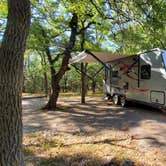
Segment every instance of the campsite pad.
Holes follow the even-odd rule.
[[[60,98],[58,103],[62,106],[56,111],[48,111],[38,110],[46,103],[47,99],[45,98],[31,99],[23,100],[23,114],[24,134],[31,133],[37,131],[49,130],[58,133],[62,132],[74,134],[79,133],[88,133],[86,134],[100,133],[101,137],[106,134],[111,135],[112,132],[121,133],[125,135],[127,134],[131,141],[138,144],[138,148],[146,152],[148,149],[158,148],[164,155],[166,151],[166,119],[159,110],[156,110],[152,108],[146,107],[139,105],[134,105],[127,108],[122,108],[117,106],[113,106],[109,103],[104,102],[101,98],[93,97],[87,97],[87,105],[80,104],[80,97],[69,97],[67,98]]]

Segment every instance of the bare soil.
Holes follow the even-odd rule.
[[[153,150],[156,156],[161,155],[166,153],[166,116],[160,111],[153,108],[143,106],[134,104],[127,108],[122,108],[119,106],[114,106],[110,103],[106,103],[102,98],[96,97],[86,97],[87,104],[80,104],[80,97],[64,97],[59,99],[58,103],[60,108],[55,111],[47,111],[39,109],[46,104],[47,99],[45,98],[29,99],[23,100],[23,113],[24,135],[38,131],[46,131],[46,130],[58,133],[68,133],[70,134],[85,133],[88,135],[95,133],[95,136],[97,132],[101,136],[110,135],[113,131],[119,134],[122,140],[123,138],[123,134],[126,138],[126,134],[130,140],[130,141],[134,143],[138,149],[145,153],[149,153]],[[161,163],[157,158],[152,160],[157,160],[157,165],[162,166],[166,165],[166,159],[165,157],[161,159]]]

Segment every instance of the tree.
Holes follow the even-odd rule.
[[[22,150],[22,121],[21,98],[22,87],[23,67],[23,57],[26,45],[26,39],[28,34],[30,23],[30,4],[29,0],[8,0],[8,17],[7,24],[0,49],[0,91],[1,91],[0,96],[0,138],[1,142],[0,147],[0,166],[23,166],[24,164]]]
[[[120,15],[129,20],[128,24],[123,25],[122,27],[118,27],[109,37],[114,42],[118,45],[118,51],[122,53],[133,54],[142,50],[146,50],[151,49],[156,47],[165,48],[165,35],[166,29],[164,25],[166,21],[166,20],[163,14],[164,13],[166,12],[166,2],[162,0],[155,1],[151,0],[147,0],[134,1],[127,0],[125,1],[115,1]]]
[[[60,84],[59,86],[60,81],[67,70],[69,70],[68,63],[71,56],[71,53],[74,47],[76,39],[77,33],[78,22],[78,18],[76,13],[73,13],[72,16],[72,18],[70,22],[71,33],[70,37],[69,42],[66,48],[65,47],[64,55],[63,57],[61,66],[58,72],[56,72],[53,66],[53,61],[50,54],[49,53],[47,54],[50,65],[51,73],[51,87],[52,89],[49,100],[45,108],[50,109],[55,109],[57,106],[57,100],[59,95],[60,89]]]
[[[47,92],[48,88],[47,83],[47,71],[46,73],[47,66],[45,64],[45,57],[41,58],[43,57],[39,56],[37,52],[32,52],[31,50],[27,50],[25,55],[24,58],[24,79],[23,92],[34,93],[38,93],[45,92],[46,96],[48,94]]]
[[[49,100],[45,108],[50,109],[55,109],[60,90],[60,81],[65,73],[69,69],[68,64],[76,42],[76,37],[82,33],[82,32],[90,27],[94,21],[91,21],[92,17],[87,15],[86,8],[87,0],[80,3],[76,3],[72,1],[65,2],[49,1],[44,1],[40,7],[40,4],[36,5],[35,12],[39,11],[38,14],[39,18],[34,18],[32,31],[33,39],[39,41],[34,43],[40,43],[40,47],[39,44],[32,44],[32,47],[43,52],[47,58],[47,61],[49,64],[51,76],[51,92]],[[85,21],[85,27],[80,26],[81,20],[85,18],[85,17],[90,19]],[[55,6],[59,8],[55,12]],[[39,35],[35,35],[36,31]],[[43,17],[45,19],[43,22]],[[45,9],[44,11],[41,9]],[[59,62],[61,62],[60,64],[59,66]],[[58,68],[57,66],[58,63]]]

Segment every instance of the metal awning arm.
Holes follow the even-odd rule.
[[[94,77],[96,77],[97,74],[101,72],[99,71],[102,71],[104,67],[103,65],[93,76]]]
[[[92,80],[94,79],[86,73],[81,71],[76,65],[72,64],[70,65],[73,66],[76,70],[77,72],[81,73],[81,72],[85,75]]]
[[[91,52],[89,50],[85,50],[85,54],[86,53],[90,55],[99,62],[106,68],[109,70],[112,69],[105,64],[107,63],[105,63],[97,57]]]

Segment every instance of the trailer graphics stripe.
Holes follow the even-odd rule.
[[[145,88],[140,88],[142,87],[138,88],[133,88],[133,90],[135,90],[139,92],[147,92],[151,89]]]

